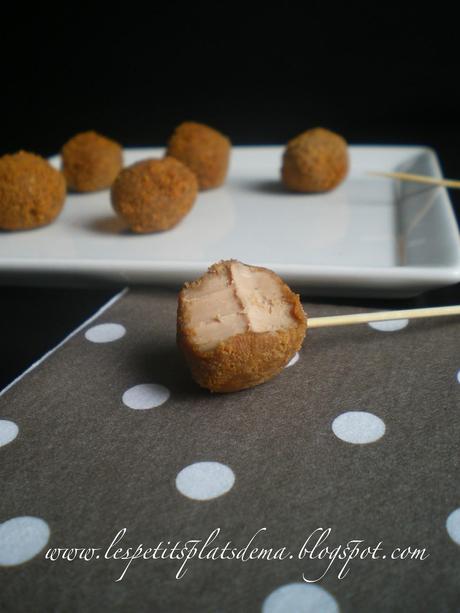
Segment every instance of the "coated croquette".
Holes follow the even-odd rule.
[[[307,320],[298,295],[294,294],[278,275],[269,269],[246,265],[233,259],[215,264],[201,277],[192,283],[186,283],[179,295],[177,319],[177,342],[184,354],[193,377],[199,385],[214,392],[232,392],[255,386],[268,380],[280,372],[300,348],[306,332]]]
[[[117,143],[93,131],[89,131],[78,134],[70,139],[63,147],[61,152],[62,162],[62,170],[69,188],[78,192],[88,192],[102,190],[110,187],[122,168],[123,162],[122,147]]]
[[[287,143],[283,158],[281,174],[283,183],[288,189],[298,192],[324,192],[335,188],[343,181],[347,174],[349,165],[347,143],[341,136],[324,128],[315,128],[302,133]]]
[[[193,122],[184,122],[176,128],[169,140],[166,154],[173,157],[184,163],[196,174],[200,190],[205,190],[215,188],[223,184],[227,174],[231,149],[231,144],[228,138],[216,130],[208,126]]]
[[[112,186],[111,195],[112,206],[116,212],[129,226],[134,232],[143,233],[168,230],[177,224],[191,209],[197,196],[198,186],[196,177],[186,166],[174,158],[168,157],[161,159],[151,159],[138,162],[126,168],[121,172]]]
[[[66,193],[66,185],[63,175],[40,156],[27,152],[21,151],[14,154],[5,155],[0,158],[0,228],[7,230],[24,230],[42,226],[51,223],[60,213],[64,205]]]

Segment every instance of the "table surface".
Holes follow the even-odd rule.
[[[231,394],[212,394],[195,385],[176,346],[175,292],[134,289],[127,291],[0,397],[0,415],[17,426],[18,436],[1,448],[0,611],[117,612],[152,612],[290,613],[317,611],[328,613],[448,612],[458,610],[460,559],[459,461],[458,378],[459,318],[404,321],[389,326],[369,325],[310,330],[299,354],[278,376],[258,387]],[[288,549],[285,559],[192,558],[182,579],[176,579],[181,563],[177,558],[152,558],[152,548],[183,543],[197,539],[203,544],[218,529],[216,541],[204,548],[204,556],[228,543],[240,550],[254,537],[253,547]],[[357,538],[362,556],[349,562],[349,573],[342,579],[340,557],[326,570],[328,559],[314,557],[327,547],[343,546]],[[68,547],[99,548],[98,556],[88,561],[45,558],[45,552]],[[303,303],[312,317],[351,312],[350,307]],[[116,549],[129,556],[139,545],[148,557],[134,560],[122,576],[128,562],[112,557]],[[399,559],[397,553],[409,546],[424,558]],[[323,545],[310,552],[321,530],[331,531]],[[127,529],[116,547],[108,547],[121,529]],[[376,558],[365,553],[380,544]]]

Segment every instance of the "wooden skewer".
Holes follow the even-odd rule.
[[[336,326],[359,324],[380,321],[403,319],[410,319],[447,316],[460,315],[460,305],[452,306],[428,308],[401,310],[345,315],[308,318],[307,322],[308,328],[314,328]]]
[[[446,179],[422,175],[400,172],[391,172],[369,171],[367,174],[375,176],[414,182],[437,186],[441,186],[460,189],[460,181],[456,180]]]

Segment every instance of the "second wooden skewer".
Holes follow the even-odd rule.
[[[403,181],[408,181],[430,185],[447,187],[456,189],[460,189],[460,181],[435,177],[401,172],[391,172],[369,171],[367,174],[386,178],[402,180]]]

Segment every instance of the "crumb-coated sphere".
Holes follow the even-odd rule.
[[[200,190],[216,188],[224,183],[227,174],[231,149],[231,144],[228,138],[216,130],[208,126],[193,122],[184,122],[176,128],[169,140],[167,148],[167,155],[174,157],[184,163],[196,174]]]
[[[213,392],[233,392],[259,385],[280,373],[301,346],[307,329],[307,319],[298,296],[272,270],[243,264],[235,259],[214,264],[202,277],[190,283],[186,283],[179,294],[177,318],[177,342],[184,355],[195,381],[201,386]]]
[[[122,168],[123,162],[122,147],[116,142],[93,131],[76,134],[64,145],[61,152],[62,164],[62,170],[69,188],[78,192],[88,192],[102,190],[110,187]]]
[[[7,230],[21,230],[34,228],[48,224],[54,220],[61,211],[65,201],[66,191],[66,185],[62,173],[55,169],[43,158],[34,154],[21,151],[11,155],[5,155],[0,158],[0,228]]]
[[[120,217],[125,220],[132,230],[139,233],[144,233],[168,230],[177,224],[191,209],[197,196],[198,186],[196,177],[186,166],[174,158],[167,157],[162,159],[149,159],[138,162],[124,169],[115,180],[111,190],[111,199],[113,208]]]
[[[335,188],[343,181],[347,174],[349,165],[347,143],[340,135],[323,128],[315,128],[302,133],[288,142],[284,153],[281,173],[283,183],[288,189],[298,192],[324,192]]]

